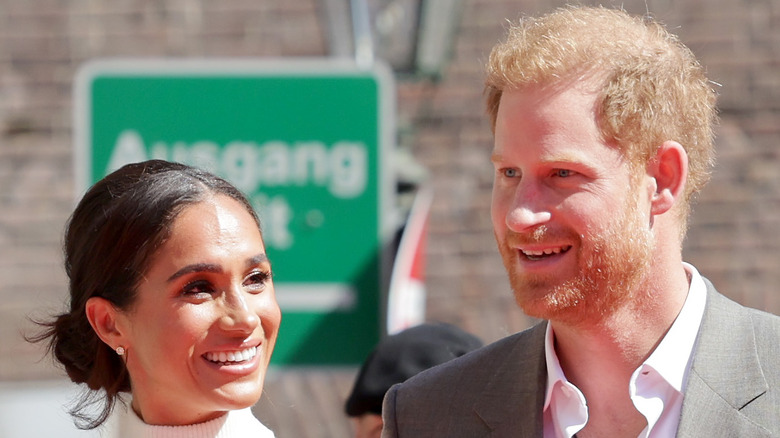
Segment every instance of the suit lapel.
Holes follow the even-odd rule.
[[[738,411],[768,390],[768,385],[762,371],[756,349],[752,322],[745,309],[716,292],[712,284],[705,280],[707,285],[707,303],[698,338],[692,366],[686,387],[677,437],[698,436],[749,436],[753,437],[770,436],[768,432],[745,417]]]
[[[489,367],[496,367],[496,371],[487,382],[483,391],[476,400],[474,410],[496,437],[540,437],[543,429],[542,414],[547,376],[544,352],[544,342],[547,323],[542,323],[523,333],[517,335],[500,364],[485,364]]]

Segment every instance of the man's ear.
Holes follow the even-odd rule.
[[[654,158],[649,161],[647,170],[648,174],[655,182],[655,189],[651,196],[651,214],[656,215],[662,214],[670,210],[683,194],[687,179],[688,167],[688,159],[687,154],[682,145],[674,141],[665,141],[658,149]]]
[[[127,348],[127,346],[124,334],[120,328],[122,324],[118,324],[118,319],[121,318],[120,311],[109,301],[101,297],[93,297],[88,299],[85,308],[87,319],[100,339],[112,349],[115,349],[120,346]]]

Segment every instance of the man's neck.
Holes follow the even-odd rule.
[[[633,373],[655,349],[671,326],[682,308],[688,291],[688,278],[680,262],[680,268],[664,282],[656,283],[653,288],[645,281],[642,293],[636,296],[645,298],[629,303],[598,321],[584,321],[574,326],[561,322],[551,321],[555,337],[555,349],[562,369],[568,380],[580,389],[588,402],[589,420],[583,436],[595,431],[602,432],[604,428],[618,424],[625,428],[626,436],[636,436],[646,425],[645,419],[635,408],[629,396],[629,383]],[[613,429],[609,436],[622,436]]]

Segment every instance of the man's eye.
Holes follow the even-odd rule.
[[[566,178],[571,176],[575,173],[573,171],[566,169],[556,169],[554,173],[556,177]]]
[[[504,176],[510,178],[514,178],[520,175],[517,169],[509,168],[507,168],[502,171]]]

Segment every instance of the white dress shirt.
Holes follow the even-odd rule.
[[[681,311],[669,330],[655,350],[632,374],[628,390],[635,407],[646,419],[647,425],[638,438],[659,438],[674,437],[678,426],[687,377],[691,366],[694,346],[704,311],[706,299],[706,286],[698,271],[690,264],[682,263],[690,279],[689,292]],[[580,390],[568,381],[562,370],[554,348],[554,335],[552,326],[548,323],[546,335],[545,354],[547,365],[547,385],[543,416],[545,438],[570,438],[584,427],[588,420],[587,402]]]

